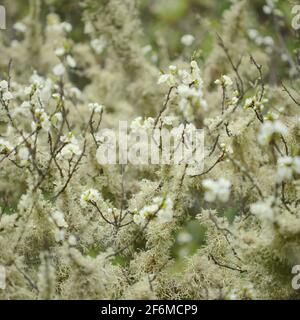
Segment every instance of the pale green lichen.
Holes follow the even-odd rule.
[[[186,37],[184,53],[172,61],[165,52],[161,38],[157,50],[161,63],[146,58],[139,9],[135,0],[84,1],[81,10],[86,33],[82,41],[72,39],[70,33],[72,26],[53,13],[48,13],[45,26],[40,15],[40,0],[30,1],[30,13],[18,30],[25,30],[23,35],[13,42],[10,34],[1,35],[0,124],[0,266],[6,269],[6,288],[0,290],[0,299],[297,299],[300,294],[291,285],[293,265],[300,265],[299,247],[300,243],[300,150],[299,64],[288,51],[289,64],[282,72],[283,87],[273,72],[274,58],[262,48],[254,45],[246,35],[251,19],[248,1],[236,1],[224,14],[221,31],[209,56],[202,61],[197,53],[188,52],[198,38]],[[188,175],[186,165],[100,165],[97,152],[102,140],[97,136],[100,127],[118,128],[119,120],[128,120],[132,130],[142,127],[151,131],[154,123],[167,128],[188,122],[205,130],[205,168],[203,174]],[[176,234],[194,220],[206,234],[192,254],[175,258]],[[181,242],[188,243],[193,237],[182,233]],[[289,50],[278,45],[278,50]],[[287,84],[293,80],[293,89]],[[190,62],[186,56],[194,55]]]

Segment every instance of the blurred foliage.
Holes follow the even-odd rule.
[[[175,58],[182,50],[182,46],[180,42],[182,35],[191,33],[196,36],[196,41],[204,57],[208,56],[211,49],[214,38],[214,31],[222,29],[221,18],[225,10],[229,8],[232,1],[228,0],[152,0],[137,0],[140,11],[145,36],[144,40],[145,44],[150,44],[155,48],[161,40],[165,42],[171,58]],[[73,26],[72,36],[74,40],[81,41],[85,36],[83,32],[83,24],[81,18],[82,9],[80,1],[43,0],[42,3],[42,20],[46,20],[46,15],[50,12],[56,12],[61,16],[62,20],[70,22]],[[276,37],[276,30],[274,30],[274,25],[269,17],[264,14],[262,10],[265,0],[251,0],[249,3],[249,11],[252,21],[252,27],[258,27],[264,34]],[[18,0],[13,1],[5,0],[4,3],[9,13],[9,23],[12,24],[16,21],[20,20],[28,14],[30,1]],[[284,13],[288,20],[292,20],[291,8],[296,3],[292,0],[278,0],[279,7]],[[210,27],[210,33],[205,32],[202,28],[203,22],[208,23]],[[296,45],[286,36],[289,49]],[[287,28],[284,33],[288,35],[289,31]],[[99,0],[99,2],[105,2],[105,0]]]

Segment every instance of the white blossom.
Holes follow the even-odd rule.
[[[67,133],[69,134],[60,137],[61,142],[62,142],[66,144],[72,143],[73,144],[78,144],[78,141],[72,132]]]
[[[70,246],[76,246],[77,242],[77,240],[75,236],[74,235],[70,235],[68,239],[68,242]]]
[[[268,15],[270,15],[272,13],[273,9],[274,8],[269,7],[271,6],[265,5],[263,7],[263,12]]]
[[[23,101],[21,105],[20,104],[20,108],[28,109],[32,106],[31,105],[29,101]]]
[[[134,223],[138,225],[143,226],[146,222],[146,221],[145,217],[141,214],[134,214],[133,219]]]
[[[61,242],[65,240],[65,231],[62,229],[56,229],[54,235],[56,243],[57,242]]]
[[[61,57],[59,56],[63,56],[65,53],[65,49],[62,47],[58,47],[60,48],[56,48],[55,51],[55,55]]]
[[[193,79],[193,83],[194,81],[199,88],[199,86],[202,87],[203,85],[203,81],[201,75],[201,71],[196,61],[194,60],[192,60],[190,64],[192,70],[191,75]]]
[[[192,98],[197,97],[199,96],[199,92],[194,88],[184,84],[180,85],[179,85],[177,89],[178,90],[178,94],[182,97],[187,98]]]
[[[298,156],[296,157],[294,157],[293,165],[293,169],[296,174],[300,174],[300,157]]]
[[[170,86],[174,86],[176,82],[174,75],[170,74],[162,74],[159,78],[157,83],[160,85],[161,84],[166,84]]]
[[[169,126],[173,125],[173,124],[177,119],[176,117],[172,116],[166,116],[162,118],[163,125],[164,124]]]
[[[6,80],[2,80],[0,83],[0,91],[5,90],[9,89],[8,88],[8,82]]]
[[[255,96],[246,98],[244,106],[245,109],[252,108],[255,110],[261,110],[261,112],[264,108],[264,104],[268,102],[268,99],[259,99]]]
[[[73,87],[69,89],[69,93],[72,97],[73,96],[78,99],[81,97],[82,93],[78,88],[74,87]]]
[[[202,184],[205,190],[205,200],[209,202],[213,202],[217,200],[219,200],[222,202],[226,202],[229,200],[231,188],[231,182],[223,178],[218,179],[220,180],[215,181],[211,179],[208,179],[204,180]]]
[[[244,106],[245,108],[249,108],[253,106],[254,102],[253,98],[247,98],[245,101],[245,105]]]
[[[277,182],[281,183],[282,182],[291,180],[293,176],[293,174],[300,174],[300,157],[294,157],[286,156],[278,159],[277,168]]]
[[[84,28],[84,32],[85,34],[89,34],[93,32],[94,30],[93,24],[89,21],[85,22]]]
[[[29,159],[30,155],[30,152],[27,147],[21,147],[18,151],[18,156],[20,160],[25,162]]]
[[[25,33],[27,29],[26,25],[25,24],[21,22],[18,22],[13,25],[14,30],[15,30],[21,33]]]
[[[77,64],[75,60],[71,55],[67,55],[66,57],[66,61],[69,66],[69,67],[74,68],[75,68]]]
[[[151,130],[154,126],[155,120],[151,117],[149,117],[143,120],[143,118],[141,117],[137,117],[131,122],[130,129],[134,132],[136,132],[140,130]]]
[[[274,45],[274,41],[272,37],[268,36],[264,38],[264,44],[267,46],[273,46]]]
[[[157,214],[158,223],[161,224],[167,223],[172,221],[173,217],[173,202],[171,198],[167,197],[164,201],[160,209]],[[154,200],[155,202],[155,199]]]
[[[51,127],[51,122],[49,120],[48,115],[47,118],[43,118],[41,122],[42,129],[46,131],[47,132],[49,132]]]
[[[248,32],[248,37],[249,35],[250,39],[255,40],[255,39],[259,34],[259,32],[255,29],[249,29]]]
[[[87,190],[81,195],[80,202],[80,203],[82,207],[86,207],[89,202],[94,202],[96,203],[100,200],[101,196],[98,190],[92,188]]]
[[[193,239],[192,235],[190,233],[186,232],[180,232],[177,237],[177,241],[179,244],[183,244],[191,242]]]
[[[178,106],[185,119],[190,122],[194,121],[195,117],[195,112],[196,108],[200,108],[207,111],[208,106],[207,102],[204,98],[203,89],[203,82],[200,69],[196,61],[192,60],[190,64],[191,68],[190,71],[185,69],[181,69],[177,70],[177,67],[172,65],[168,69],[172,72],[169,74],[165,74],[161,75],[158,83],[166,83],[170,86],[176,86],[178,95]]]
[[[28,86],[24,88],[24,94],[26,95],[30,95],[32,93],[33,87],[32,86]]]
[[[72,142],[73,143],[69,143],[65,146],[63,148],[60,153],[61,157],[68,159],[70,159],[74,156],[78,156],[81,155],[81,149],[77,141],[76,143]]]
[[[67,158],[65,159],[70,159],[74,156],[80,156],[82,151],[79,145],[77,139],[76,142],[69,143],[65,146],[63,148],[60,153],[62,157]]]
[[[274,212],[272,206],[274,202],[274,198],[270,197],[264,201],[257,202],[251,205],[250,207],[250,211],[255,215],[261,219],[264,220],[271,220],[271,222],[274,218]]]
[[[216,80],[215,83],[215,84],[220,85],[221,85],[226,88],[227,87],[229,87],[233,85],[233,81],[232,80],[229,76],[225,75],[221,75],[223,76],[221,78]]]
[[[56,126],[62,122],[63,118],[63,117],[61,112],[58,112],[54,114],[51,119],[51,123]]]
[[[170,65],[169,68],[170,72],[174,74],[174,72],[175,74],[177,70],[177,66],[174,65]]]
[[[106,39],[103,36],[98,39],[93,39],[90,44],[91,44],[91,46],[97,54],[101,54],[104,50],[107,44],[107,43]]]
[[[159,197],[155,197],[152,204],[144,206],[140,211],[135,213],[133,217],[133,221],[137,224],[141,226],[145,225],[146,222],[153,219],[154,220],[159,224],[163,224],[172,221],[173,217],[173,203],[172,199],[168,197],[164,199],[165,198]]]
[[[91,112],[97,113],[101,113],[103,111],[104,107],[104,106],[97,103],[91,103],[88,105]]]
[[[52,72],[53,70],[54,75],[59,77],[62,76],[65,72],[65,68],[63,64],[61,63],[57,65],[53,68]]]
[[[4,91],[2,98],[4,101],[8,101],[13,99],[13,94],[11,92],[7,91],[5,93]]]
[[[275,134],[283,135],[287,133],[287,131],[288,131],[286,127],[282,122],[278,120],[274,121],[269,121],[269,120],[264,122],[261,126],[260,131],[258,137],[258,142],[262,145],[267,145],[271,142],[274,137]]]
[[[6,140],[5,140],[1,138],[0,139],[0,154],[6,154],[10,153],[13,149],[13,147],[11,143]]]
[[[44,110],[40,108],[36,108],[35,111],[35,116],[43,129],[48,132],[49,131],[51,127],[51,123],[47,114]]]
[[[182,44],[186,46],[190,46],[194,43],[195,39],[195,37],[193,35],[187,34],[183,36],[182,35],[181,42]]]
[[[73,31],[72,30],[72,25],[70,23],[66,22],[62,22],[61,25],[64,31],[69,32]]]
[[[193,78],[192,74],[186,70],[185,69],[181,69],[179,70],[178,71],[178,75],[180,79],[180,80],[183,84],[188,85],[192,84],[194,79]]]
[[[65,220],[64,215],[62,212],[58,211],[54,211],[51,216],[55,223],[59,228],[68,228],[68,225]]]

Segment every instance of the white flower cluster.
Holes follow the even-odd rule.
[[[138,225],[140,226],[144,226],[149,220],[154,220],[159,224],[163,224],[172,221],[173,215],[173,203],[172,199],[168,197],[164,199],[165,198],[159,197],[155,197],[153,200],[153,204],[143,207],[140,211],[135,213],[133,217],[134,222]]]
[[[65,49],[63,47],[60,47],[56,48],[54,52],[56,55],[56,56],[60,57],[64,55],[65,55]]]
[[[55,66],[52,70],[54,75],[58,77],[59,77],[63,76],[66,70],[64,65],[62,64],[64,63],[59,63],[59,64]]]
[[[185,34],[187,35],[183,35],[181,38],[181,43],[185,46],[189,47],[190,46],[194,43],[195,39],[195,37],[194,36],[190,34]]]
[[[13,99],[13,95],[9,90],[8,82],[6,80],[2,80],[0,83],[0,97],[1,97],[3,101],[7,102]]]
[[[58,211],[54,211],[51,216],[56,225],[60,228],[67,228],[68,226],[68,225],[65,220],[64,215],[62,212]]]
[[[248,34],[249,38],[255,42],[258,46],[260,46],[264,47],[266,52],[269,54],[270,54],[273,52],[274,42],[273,38],[270,36],[265,36],[265,37],[260,34],[258,30],[254,29],[250,29],[248,32]]]
[[[178,120],[179,119],[175,116],[169,115],[171,116],[164,116],[162,119],[162,123],[167,126],[173,126]]]
[[[159,77],[158,82],[159,86],[161,84],[166,84],[171,87],[175,86],[176,84],[176,79],[174,75],[174,74],[169,73],[171,74],[163,74]],[[169,67],[170,71],[176,71],[177,69],[177,67],[175,66],[171,66]]]
[[[213,82],[217,85],[220,85],[225,88],[230,87],[233,85],[233,81],[232,80],[229,76],[225,75],[221,75],[223,76],[219,79],[215,80],[215,82]]]
[[[65,229],[69,228],[68,227],[68,225],[66,221],[65,220],[64,215],[62,212],[55,210],[57,211],[52,212],[50,219],[54,223],[56,227],[54,235],[56,243],[57,242],[61,242],[65,240]]]
[[[57,47],[54,52],[58,58],[59,56],[60,60],[62,56],[62,59],[65,55],[65,60],[67,64],[70,68],[75,68],[77,65],[77,63],[73,56],[71,54],[67,54],[67,53],[64,47]],[[56,76],[60,76],[64,74],[65,70],[64,64],[62,62],[54,67],[52,71]]]
[[[107,45],[107,42],[104,36],[99,37],[101,38],[92,39],[90,43],[90,44],[92,48],[97,54],[101,54],[103,52]]]
[[[61,137],[60,140],[65,144],[66,144],[63,148],[60,153],[61,156],[67,159],[71,159],[74,156],[80,156],[82,151],[79,144],[79,142],[72,132],[69,132],[68,134]]]
[[[170,73],[161,75],[158,81],[158,84],[166,84],[171,87],[176,87],[179,99],[179,109],[182,113],[186,120],[190,122],[194,120],[194,115],[195,109],[200,107],[206,110],[208,106],[206,100],[204,99],[203,86],[203,82],[200,70],[196,61],[191,61],[191,70],[189,71],[185,69],[178,69],[176,66],[172,65],[169,68]]]
[[[35,130],[38,126],[38,128],[40,127],[47,132],[49,132],[51,128],[51,123],[49,119],[49,117],[45,110],[41,108],[36,108],[34,112],[35,117],[36,121],[32,123],[32,129]]]
[[[67,53],[64,47],[57,47],[54,52],[57,57],[64,57],[65,55],[65,59],[68,66],[72,68],[75,68],[77,64],[75,59],[74,58],[71,54],[67,54]],[[61,65],[57,65],[53,70],[55,69],[59,70],[60,67],[61,69]],[[55,71],[54,73],[56,73]]]
[[[90,103],[89,106],[89,110],[92,112],[100,114],[103,111],[104,107],[104,106],[97,103]]]
[[[258,135],[258,140],[259,144],[264,145],[268,145],[276,136],[277,135],[283,135],[287,134],[288,130],[286,126],[279,120],[266,120],[261,126],[260,131]]]
[[[255,203],[250,206],[250,211],[255,215],[262,220],[266,220],[273,221],[274,217],[274,211],[273,209],[274,199],[272,196],[264,201],[260,201]]]
[[[282,183],[280,182],[290,181],[293,177],[294,174],[300,174],[300,157],[294,157],[286,156],[278,159],[277,168],[277,182]]]
[[[144,119],[141,117],[136,117],[131,123],[130,128],[133,132],[137,132],[140,130],[149,130],[153,129],[155,121],[152,117],[147,117],[149,118]]]
[[[40,102],[47,104],[49,101],[52,95],[53,83],[51,79],[47,78],[45,78],[39,75],[34,70],[34,72],[30,78],[30,85],[24,88],[22,93],[19,93],[23,95],[24,95],[24,99],[25,105],[24,103],[23,107],[30,108],[30,102],[25,100],[26,96],[30,96],[32,105],[40,105]]]
[[[5,140],[1,138],[0,139],[0,154],[1,154],[5,155],[10,153],[13,149],[14,148],[9,141]]]
[[[231,182],[223,178],[218,179],[220,180],[215,181],[211,179],[207,179],[202,182],[202,184],[205,190],[205,200],[209,202],[213,202],[217,200],[221,201],[222,202],[226,202],[229,200],[231,189]]]
[[[67,64],[70,68],[75,68],[77,65],[76,61],[70,54],[66,56],[66,60]]]
[[[275,14],[276,15],[281,16],[282,14],[282,12],[277,8],[278,0],[266,0],[266,4],[263,7],[263,12],[267,15]]]
[[[183,231],[181,232],[177,235],[177,242],[180,244],[185,244],[191,242],[193,240],[193,236],[189,232]]]
[[[263,111],[264,107],[265,107],[264,104],[268,102],[268,99],[264,99],[260,100],[256,97],[258,96],[255,96],[247,98],[245,102],[244,107],[246,109],[253,108],[251,109]]]
[[[67,32],[67,33],[71,32],[73,27],[72,26],[69,22],[60,22],[58,16],[54,14],[50,14],[52,15],[48,15],[48,20],[47,31],[62,32]]]
[[[84,28],[84,32],[85,34],[89,34],[93,32],[94,31],[94,27],[92,23],[89,21],[85,21]]]
[[[63,120],[63,116],[61,112],[58,112],[54,114],[51,118],[51,122],[54,126],[58,126]]]
[[[62,212],[55,210],[57,211],[52,212],[50,220],[53,221],[56,226],[55,233],[54,232],[55,241],[57,242],[61,242],[65,240],[65,236],[66,230],[68,227],[68,225],[66,221],[65,220],[64,214]],[[77,242],[76,238],[74,235],[70,235],[68,239],[68,242],[70,246],[75,246]]]
[[[26,25],[23,23],[19,21],[20,22],[17,22],[13,25],[13,29],[16,31],[20,33],[25,33],[27,29]]]
[[[71,98],[80,99],[82,96],[82,92],[76,87],[71,87],[71,88],[66,91],[68,92],[66,92],[69,97]]]
[[[18,160],[19,160],[21,165],[26,165],[30,157],[30,152],[28,148],[23,146],[18,149]]]
[[[83,208],[87,207],[87,206],[90,202],[94,202],[96,203],[100,200],[101,196],[100,192],[97,190],[92,188],[87,190],[81,195],[80,199],[80,203]]]

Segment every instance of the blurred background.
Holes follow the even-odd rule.
[[[141,21],[143,26],[145,46],[150,46],[154,50],[163,46],[168,54],[171,60],[181,54],[183,45],[180,40],[184,34],[192,34],[196,39],[193,48],[199,49],[204,58],[208,56],[212,48],[212,43],[215,38],[215,33],[222,30],[222,16],[225,10],[229,8],[232,3],[240,2],[239,0],[136,0],[136,3],[139,8]],[[293,17],[292,12],[292,6],[299,4],[297,0],[248,0],[249,14],[251,21],[249,21],[249,28],[259,28],[260,33],[267,36],[276,37],[277,33],[272,20],[269,15],[265,13],[264,7],[268,6],[273,1],[283,14],[287,27],[282,26],[284,35],[290,49],[293,50],[296,43],[289,38],[290,32],[289,28]],[[82,1],[56,0],[43,0],[41,3],[42,20],[46,21],[46,15],[52,12],[58,13],[63,20],[71,23],[73,27],[71,35],[75,41],[84,39],[84,25],[82,21]],[[2,4],[6,7],[7,13],[7,17],[8,31],[13,32],[13,29],[9,27],[26,16],[29,12],[29,5],[30,1],[18,0],[12,1],[8,0],[4,0]],[[146,47],[145,51],[151,52],[150,47]],[[98,0],[99,4],[107,0]],[[152,57],[155,63],[156,57]]]

